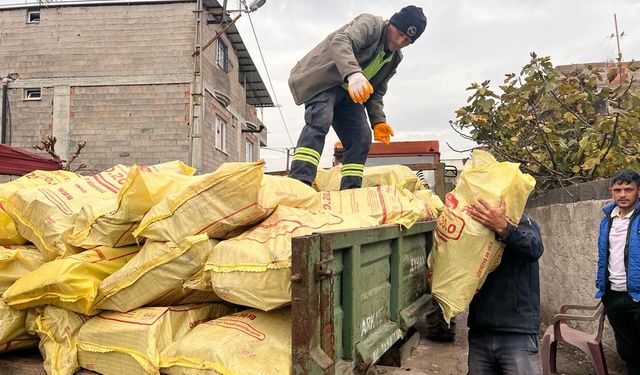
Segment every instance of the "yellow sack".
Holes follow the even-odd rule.
[[[200,324],[181,339],[168,347],[162,352],[160,363],[162,373],[173,375],[219,374],[266,375],[284,375],[291,374],[292,366],[291,315],[289,307],[270,312],[251,309]]]
[[[220,301],[215,293],[184,288],[182,283],[191,278],[202,268],[218,241],[210,239],[204,234],[188,237],[179,243],[147,241],[139,253],[135,256],[122,268],[105,279],[100,284],[99,291],[94,307],[100,309],[124,312],[146,305],[163,306]]]
[[[30,334],[37,334],[40,338],[39,348],[44,360],[44,368],[48,375],[73,375],[80,367],[77,360],[77,352],[76,339],[80,328],[90,317],[53,306],[47,306],[29,310],[25,325]]]
[[[412,201],[415,199],[411,193],[406,190],[392,186],[380,186],[367,188],[353,189],[339,191],[319,192],[321,200],[321,209],[328,210],[340,214],[350,214],[367,215],[377,220],[378,224],[401,224],[409,229],[420,218],[421,206]]]
[[[203,176],[192,177],[196,170],[179,161],[181,167],[176,170],[158,171],[135,165],[130,168],[126,181],[119,192],[115,201],[109,201],[110,205],[103,207],[96,205],[84,206],[81,210],[72,233],[68,239],[69,243],[75,246],[86,248],[101,246],[119,247],[137,243],[132,233],[147,212],[164,198],[169,195],[182,190],[190,184],[203,178]]]
[[[282,205],[290,207],[305,209],[318,209],[320,201],[316,191],[314,189],[302,182],[292,178],[280,176],[264,175],[263,180],[258,195],[258,205],[263,208],[272,212],[278,205]]]
[[[215,247],[204,268],[205,272],[209,272],[213,287],[217,295],[223,299],[233,303],[253,307],[267,311],[276,309],[290,303],[291,299],[291,238],[319,231],[361,228],[375,226],[376,221],[366,216],[342,215],[326,211],[307,211],[280,205],[270,217],[257,226],[234,238],[221,242]]]
[[[117,165],[109,169],[93,176],[89,176],[59,184],[51,187],[42,187],[17,192],[10,197],[5,205],[6,211],[15,221],[19,231],[23,236],[35,244],[43,253],[45,260],[51,260],[73,254],[83,250],[68,243],[68,238],[73,230],[81,209],[85,206],[97,205],[100,210],[105,210],[112,206],[122,185],[126,182],[129,167],[122,165]],[[179,171],[183,169],[183,164],[179,162],[169,162],[147,168],[154,171]]]
[[[102,280],[120,268],[139,251],[138,245],[129,247],[115,248],[101,247],[50,262],[43,265],[19,279],[5,291],[2,297],[7,304],[13,308],[20,309],[50,304],[86,315],[94,315],[97,311],[92,307],[98,291],[98,286]]]
[[[20,245],[24,244],[28,241],[19,234],[12,218],[4,211],[3,202],[7,200],[9,196],[15,192],[40,186],[54,185],[71,180],[80,178],[80,176],[72,172],[64,171],[43,171],[37,170],[10,182],[0,184],[0,245]]]
[[[127,313],[111,312],[103,312],[86,322],[81,328],[77,339],[79,363],[81,367],[107,375],[113,375],[159,374],[160,353],[168,346],[181,338],[200,323],[229,314],[232,310],[227,306],[220,304],[206,304],[204,305],[189,305],[169,307],[148,307],[135,310]]]
[[[143,218],[140,225],[132,234],[136,237],[144,237],[153,241],[163,242],[168,241],[179,242],[185,237],[206,232],[210,238],[227,238],[232,237],[265,218],[271,212],[258,206],[257,202],[259,190],[262,182],[264,161],[252,163],[225,163],[219,169],[181,191],[168,196],[150,210]]]
[[[437,218],[440,213],[444,208],[442,201],[439,196],[435,194],[429,189],[422,190],[416,191],[413,194],[420,204],[424,206],[426,213],[421,212],[421,216],[426,215],[424,214],[430,215],[426,218],[431,219]]]
[[[437,221],[436,243],[435,250],[430,256],[433,263],[432,293],[440,305],[447,321],[467,308],[476,291],[480,289],[490,271],[499,264],[504,244],[496,240],[493,232],[471,218],[468,214],[468,207],[476,202],[481,197],[494,206],[499,206],[501,197],[505,199],[507,220],[514,225],[518,224],[525,207],[528,197],[535,185],[535,178],[519,171],[519,164],[504,162],[497,162],[491,154],[476,149],[472,155],[472,160],[466,166],[455,189],[446,196],[444,209]]]
[[[400,165],[385,165],[381,166],[365,167],[362,184],[362,188],[380,186],[396,186],[413,192],[419,190],[424,189],[424,185],[414,172],[410,168]],[[342,175],[341,169],[343,165],[338,165],[330,169],[318,169],[314,185],[318,191],[339,191]]]
[[[0,294],[5,291],[17,280],[26,274],[34,270],[44,264],[44,260],[39,250],[34,246],[0,246]]]
[[[13,309],[1,300],[0,301],[0,353],[2,353],[19,349],[35,347],[38,343],[38,338],[35,336],[29,335],[25,327],[25,323],[27,312]]]

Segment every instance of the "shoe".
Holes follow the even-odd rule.
[[[451,319],[449,327],[443,317],[441,313],[437,314],[427,315],[426,320],[426,328],[425,337],[430,340],[438,342],[450,342],[454,341],[455,337],[455,330],[456,324],[454,318]]]

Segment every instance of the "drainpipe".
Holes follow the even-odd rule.
[[[8,88],[9,78],[3,78],[2,83],[2,107],[1,130],[1,136],[0,143],[5,144],[7,143],[7,137],[8,131],[7,127],[8,123]]]

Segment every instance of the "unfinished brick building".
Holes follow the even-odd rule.
[[[1,113],[3,143],[29,149],[45,135],[53,134],[59,139],[55,149],[62,158],[67,158],[75,150],[75,140],[88,140],[80,159],[88,166],[87,173],[102,170],[114,164],[151,164],[176,159],[182,160],[205,172],[212,171],[225,161],[258,160],[260,146],[266,146],[266,130],[257,115],[257,109],[273,106],[272,100],[235,26],[227,27],[235,14],[224,11],[216,0],[190,0],[176,1],[152,0],[143,2],[112,0],[108,1],[52,1],[0,6],[0,77],[5,78],[6,106]]]

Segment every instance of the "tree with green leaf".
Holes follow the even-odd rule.
[[[640,169],[640,94],[631,74],[625,75],[621,64],[608,71],[589,65],[562,72],[554,68],[549,57],[540,57],[531,52],[531,59],[519,74],[507,74],[503,85],[498,86],[502,92],[499,96],[490,88],[488,80],[480,84],[474,82],[467,90],[472,92],[465,106],[456,111],[456,119],[449,123],[461,136],[491,149],[499,159],[520,163],[522,169],[537,179],[537,189],[541,191],[610,176],[616,171],[623,168]],[[634,71],[637,67],[632,63],[623,69]]]

